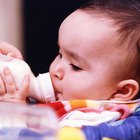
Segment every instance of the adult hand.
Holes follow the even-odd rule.
[[[2,54],[6,55],[20,59],[23,59],[21,52],[15,47],[12,45],[5,42],[0,42],[0,54]]]
[[[7,55],[15,58],[22,59],[23,59],[22,55],[18,49],[12,45],[9,44],[5,42],[0,42],[0,54]],[[5,85],[1,76],[0,77],[0,94],[2,94],[6,93],[6,90],[4,89],[6,89]]]
[[[28,75],[25,75],[25,76],[20,86],[21,87],[17,87],[17,86],[11,73],[8,67],[5,67],[4,70],[4,77],[5,89],[6,92],[4,93],[0,93],[0,101],[7,102],[13,102],[24,103],[26,102],[26,98],[29,90],[29,86],[30,80]]]

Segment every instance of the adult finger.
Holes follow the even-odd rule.
[[[11,94],[15,93],[17,89],[16,84],[12,75],[9,68],[8,67],[4,67],[4,79],[3,79],[5,83],[6,91],[7,93],[11,93]]]
[[[23,80],[21,84],[18,92],[19,96],[23,98],[24,100],[28,95],[30,84],[30,79],[29,75],[25,75]]]
[[[4,82],[1,74],[0,75],[0,95],[1,95],[7,92],[6,91],[6,90]]]
[[[0,45],[0,53],[14,57],[19,59],[23,59],[21,52],[15,47],[14,46],[10,44],[5,42],[1,42]]]

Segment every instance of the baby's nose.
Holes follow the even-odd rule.
[[[57,70],[55,73],[55,77],[59,79],[60,80],[64,79],[63,78],[63,74],[62,70]]]
[[[54,77],[60,80],[62,80],[64,76],[64,72],[63,68],[59,65],[55,65],[57,66],[53,67],[53,73]]]

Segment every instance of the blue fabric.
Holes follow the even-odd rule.
[[[116,123],[109,123],[111,124],[104,123],[97,126],[86,126],[82,127],[82,131],[85,133],[87,140],[102,140],[103,137],[112,138],[112,139],[121,140],[140,140],[140,107],[138,108],[137,108],[135,112],[129,117],[123,120],[115,122]]]
[[[40,134],[34,131],[27,129],[22,129],[19,134],[19,138],[23,138],[27,139],[26,138],[33,140],[43,140],[44,139],[43,135]],[[20,140],[21,139],[19,139],[19,140]]]
[[[25,128],[4,128],[0,129],[0,139],[2,138],[4,140],[43,140],[47,137],[49,137],[49,138],[53,136],[52,133],[44,132],[46,133],[39,133],[35,131]]]

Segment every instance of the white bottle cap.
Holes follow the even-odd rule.
[[[42,95],[42,100],[43,102],[54,101],[56,100],[54,91],[52,83],[50,76],[50,74],[48,73],[42,73],[44,74],[39,74],[37,77],[38,81],[39,79],[40,88]]]

